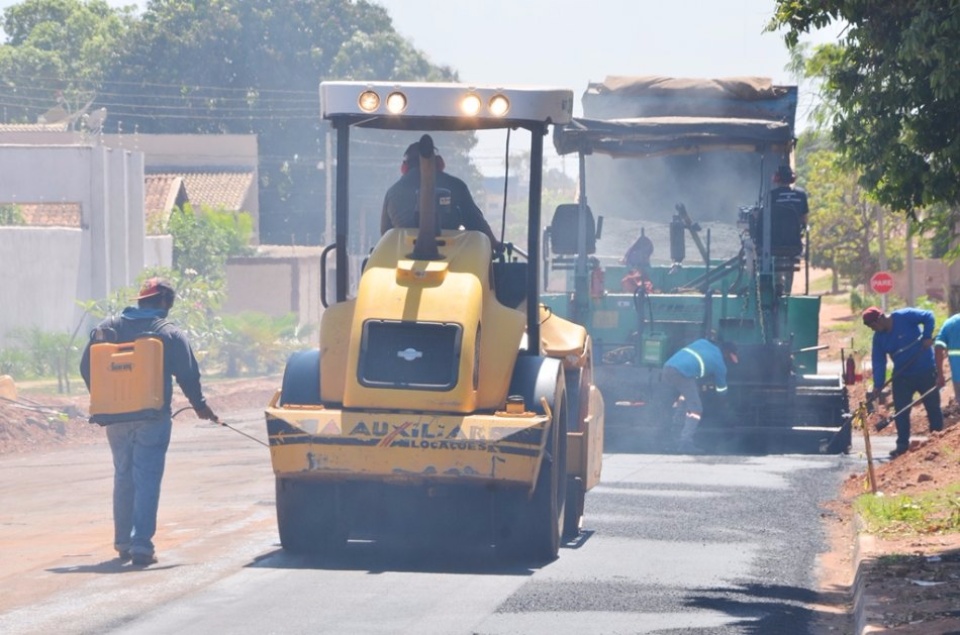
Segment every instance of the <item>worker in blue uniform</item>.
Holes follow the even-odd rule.
[[[738,363],[737,350],[733,342],[715,342],[705,338],[701,338],[692,342],[672,355],[664,364],[660,380],[665,390],[663,396],[670,403],[676,402],[678,396],[683,397],[682,406],[685,410],[684,421],[680,434],[678,450],[682,453],[698,454],[701,450],[694,442],[694,437],[704,412],[700,395],[701,380],[712,379],[716,392],[724,395],[728,389],[727,382],[727,362]]]
[[[943,360],[949,360],[950,375],[952,379],[955,401],[960,402],[960,312],[946,319],[942,325],[935,339],[935,355],[938,371],[941,377],[946,381],[943,371]]]
[[[882,389],[887,385],[886,364],[888,355],[894,363],[890,382],[894,405],[897,439],[895,449],[889,453],[893,459],[909,451],[911,428],[909,406],[914,399],[914,395],[919,395],[926,411],[931,432],[944,429],[939,390],[944,384],[944,379],[935,362],[933,333],[936,319],[931,311],[910,307],[894,310],[889,315],[877,307],[869,307],[862,312],[862,322],[873,330],[872,349],[872,370],[875,387],[867,397],[878,401],[882,399]]]

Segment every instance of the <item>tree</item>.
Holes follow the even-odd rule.
[[[323,78],[399,80],[454,79],[453,71],[433,65],[395,32],[386,9],[364,0],[221,0],[214,2],[194,2],[186,0],[154,0],[130,33],[109,72],[109,86],[102,101],[125,131],[180,133],[257,133],[259,148],[261,230],[265,242],[290,242],[296,237],[310,237],[299,242],[317,242],[322,224],[318,216],[324,207],[324,181],[317,167],[325,160],[319,106],[318,84]],[[384,180],[395,173],[395,163],[382,164],[385,151],[399,158],[403,145],[393,149],[364,147],[354,156],[362,160],[366,151],[371,163],[380,161]]]
[[[114,56],[117,44],[134,22],[133,7],[112,8],[103,0],[28,0],[3,10],[3,28],[7,40],[0,48],[0,97],[4,101],[6,121],[33,122],[42,114],[58,107],[63,116],[78,115],[97,93],[104,69]]]
[[[799,141],[797,156],[799,179],[809,194],[811,261],[812,266],[830,269],[833,274],[832,291],[839,291],[839,277],[847,278],[853,284],[867,284],[871,276],[880,269],[877,214],[887,215],[884,223],[885,253],[888,267],[893,270],[902,269],[904,259],[905,222],[895,222],[859,183],[859,173],[846,164],[841,155],[823,133],[809,132],[802,135]]]
[[[224,281],[226,260],[231,256],[249,255],[251,251],[249,245],[253,223],[248,213],[235,213],[203,206],[197,211],[188,203],[183,209],[174,208],[168,223],[168,230],[173,239],[173,264],[181,272],[192,271],[208,279],[215,284]]]
[[[937,203],[956,204],[960,199],[960,67],[960,0],[899,0],[895,2],[864,2],[860,0],[822,0],[816,3],[776,0],[776,11],[767,30],[786,29],[784,36],[788,46],[796,46],[800,35],[839,20],[848,24],[837,46],[830,45],[829,54],[822,57],[825,82],[822,87],[826,98],[836,105],[832,126],[833,139],[846,157],[863,172],[859,180],[883,205],[912,214],[914,209]]]

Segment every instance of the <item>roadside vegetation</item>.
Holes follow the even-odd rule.
[[[117,289],[108,297],[81,303],[85,313],[73,332],[46,332],[38,328],[17,330],[8,337],[13,343],[0,350],[0,375],[10,375],[16,380],[49,381],[59,393],[70,393],[81,385],[78,370],[81,353],[86,343],[85,323],[116,314],[134,303],[141,282],[152,275],[169,278],[177,290],[177,299],[169,318],[187,332],[206,374],[227,377],[267,375],[279,372],[291,352],[304,346],[313,327],[299,325],[296,314],[272,316],[256,312],[243,312],[236,315],[222,314],[226,292],[226,264],[229,257],[251,254],[252,219],[249,214],[206,208],[176,208],[165,226],[155,228],[158,233],[170,233],[173,239],[173,269],[156,268],[145,270],[134,285]]]
[[[855,507],[866,524],[866,529],[873,534],[886,537],[960,532],[960,482],[944,489],[912,495],[903,494],[891,497],[877,496],[859,496],[855,502]]]

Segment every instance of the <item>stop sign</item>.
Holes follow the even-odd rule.
[[[882,295],[889,293],[893,288],[893,279],[890,273],[885,271],[880,271],[873,275],[870,280],[870,287],[875,292]]]

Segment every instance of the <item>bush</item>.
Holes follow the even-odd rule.
[[[69,332],[45,332],[36,327],[31,329],[18,329],[13,332],[13,338],[22,342],[26,351],[25,356],[28,374],[37,377],[47,377],[56,376],[59,393],[70,393],[70,376],[76,373],[80,358],[80,351],[74,343],[74,337]]]
[[[246,213],[235,213],[203,206],[197,212],[188,203],[183,209],[175,208],[169,220],[168,229],[173,239],[173,257],[174,267],[181,272],[193,271],[198,275],[215,280],[221,280],[225,275],[225,265],[228,257],[252,253],[249,244],[253,231],[252,217]]]
[[[18,378],[28,377],[29,360],[29,356],[26,352],[19,348],[6,348],[0,350],[0,375],[9,375]]]
[[[0,226],[23,225],[27,224],[19,207],[19,206],[12,204],[4,204],[0,206]]]
[[[269,375],[280,371],[290,353],[303,346],[303,338],[309,334],[303,329],[299,329],[297,314],[291,313],[282,317],[274,317],[258,312],[247,311],[234,315],[223,315],[225,335],[215,348],[213,357],[223,366],[225,375],[233,377],[243,374],[260,374]]]

